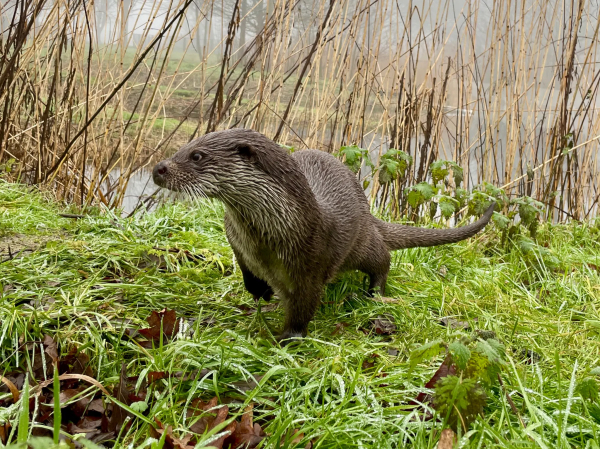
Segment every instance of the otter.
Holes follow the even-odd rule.
[[[385,222],[372,216],[365,194],[354,173],[332,155],[319,150],[302,150],[291,154],[264,135],[249,129],[231,129],[206,134],[181,147],[174,156],[158,163],[153,170],[153,180],[159,186],[174,191],[185,192],[192,196],[218,199],[225,204],[225,231],[242,273],[245,287],[257,300],[269,300],[275,292],[285,305],[284,329],[277,339],[283,344],[296,337],[304,337],[319,304],[326,284],[338,273],[349,270],[360,270],[369,276],[369,293],[384,293],[391,260],[390,251],[404,248],[425,247],[457,242],[475,235],[487,225],[495,207],[495,203],[490,206],[480,219],[469,225],[452,229],[426,229]]]

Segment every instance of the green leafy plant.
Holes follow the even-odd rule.
[[[457,340],[449,343],[439,340],[425,344],[411,353],[410,360],[411,369],[415,368],[418,363],[438,355],[442,352],[446,351],[446,356],[442,364],[426,386],[434,390],[433,395],[429,397],[422,392],[417,398],[418,403],[428,402],[432,405],[446,424],[455,429],[461,427],[465,432],[478,415],[482,414],[486,403],[487,391],[498,382],[498,376],[505,363],[505,351],[503,345],[494,338],[482,338],[490,335],[479,334],[473,337],[464,336]]]
[[[342,146],[339,151],[334,154],[343,160],[343,161],[354,173],[358,173],[363,162],[364,161],[366,165],[372,168],[375,166],[370,159],[367,149],[360,148],[356,145],[350,145],[348,146]]]
[[[410,155],[403,151],[391,148],[380,157],[379,165],[377,168],[379,182],[385,185],[397,179],[405,178],[408,167],[412,164],[413,159]]]

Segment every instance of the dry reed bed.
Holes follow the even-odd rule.
[[[415,161],[406,177],[394,181],[387,193],[402,198],[404,188],[425,180],[429,164],[439,158],[457,160],[464,168],[468,188],[485,180],[504,187],[513,195],[530,195],[547,204],[553,219],[583,219],[596,213],[600,196],[598,88],[600,77],[597,68],[598,8],[581,1],[564,2],[534,1],[437,1],[347,0],[315,2],[300,0],[237,0],[230,2],[178,0],[157,0],[84,2],[79,0],[13,0],[3,3],[0,48],[0,161],[16,158],[20,178],[55,189],[58,198],[87,204],[97,202],[119,207],[131,175],[193,137],[209,131],[236,126],[252,127],[283,143],[332,151],[352,142],[369,149],[374,158],[391,146],[411,154]],[[117,169],[121,175],[115,184],[107,184],[108,174]],[[375,176],[370,193],[374,200],[381,189]]]

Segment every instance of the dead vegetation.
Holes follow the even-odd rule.
[[[484,180],[507,188],[509,194],[531,196],[548,205],[548,214],[556,219],[584,219],[597,210],[599,197],[598,142],[599,137],[597,47],[599,24],[597,6],[574,2],[481,2],[357,0],[310,2],[303,0],[239,0],[224,3],[204,0],[96,2],[36,0],[8,1],[1,6],[0,72],[0,162],[17,161],[13,177],[53,189],[58,198],[83,204],[103,203],[111,207],[121,206],[130,176],[194,137],[212,130],[233,127],[252,127],[296,149],[309,147],[332,151],[351,143],[370,150],[373,159],[392,147],[412,155],[414,162],[407,175],[384,188],[374,176],[369,195],[403,196],[405,188],[426,180],[429,165],[437,159],[456,160],[464,169],[467,189]],[[111,182],[109,172],[120,174]]]

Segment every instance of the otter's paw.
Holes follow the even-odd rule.
[[[282,347],[286,346],[291,343],[297,342],[304,337],[303,333],[299,332],[287,331],[285,331],[276,338],[279,343]]]

